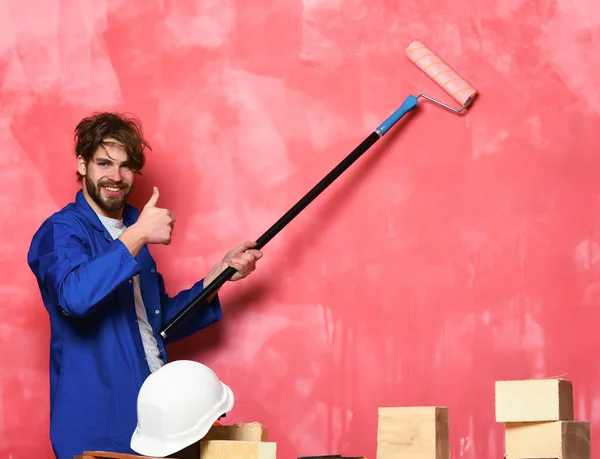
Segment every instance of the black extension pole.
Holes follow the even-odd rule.
[[[259,250],[263,247],[289,223],[336,179],[375,143],[409,111],[416,107],[417,99],[409,95],[402,105],[358,146],[305,195],[262,235],[256,241],[255,249]],[[210,297],[227,281],[237,272],[235,268],[228,267],[160,330],[161,337],[165,338]]]

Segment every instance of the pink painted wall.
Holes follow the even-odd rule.
[[[470,114],[459,118],[428,104],[366,155],[266,247],[260,269],[249,280],[224,287],[225,320],[202,335],[171,347],[171,358],[195,358],[211,366],[234,389],[238,403],[229,420],[259,420],[268,426],[283,458],[322,453],[375,456],[377,406],[433,404],[449,406],[452,456],[470,459],[503,455],[502,428],[494,419],[494,380],[564,375],[574,382],[577,418],[593,422],[593,436],[600,436],[600,375],[596,359],[600,348],[600,88],[600,7],[591,0],[377,2],[332,0],[190,1],[167,2],[151,0],[90,2],[62,0],[30,2],[4,0],[0,2],[0,44],[1,238],[0,394],[0,458],[51,457],[48,439],[48,321],[25,259],[30,237],[44,218],[71,200],[76,190],[71,131],[80,118],[99,108],[137,112],[154,147],[135,202],[146,202],[153,184],[161,189],[161,202],[179,218],[172,246],[152,248],[172,293],[198,279],[230,246],[261,234],[411,94],[424,92],[450,100],[406,59],[402,50],[415,38],[426,43],[479,88],[481,95]]]

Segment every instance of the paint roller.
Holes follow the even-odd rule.
[[[410,60],[460,104],[460,108],[455,108],[432,97],[422,94],[416,96],[409,95],[398,109],[394,112],[320,181],[293,206],[262,235],[257,239],[255,249],[260,250],[350,166],[393,127],[401,118],[416,107],[419,99],[423,98],[454,113],[460,113],[470,106],[477,95],[477,91],[463,78],[427,47],[419,41],[414,41],[406,48],[405,53]],[[163,327],[159,332],[164,339],[171,333],[226,282],[236,273],[235,268],[228,267],[212,282]]]

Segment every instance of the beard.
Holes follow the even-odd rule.
[[[103,210],[107,212],[114,212],[120,210],[125,204],[130,194],[133,189],[133,185],[130,185],[126,182],[122,181],[116,182],[109,180],[103,180],[97,183],[94,182],[85,175],[85,184],[88,194],[97,205]],[[121,193],[115,196],[107,195],[103,196],[102,187],[108,187],[116,187],[121,189]]]

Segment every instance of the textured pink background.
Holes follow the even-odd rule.
[[[600,85],[600,8],[595,0],[523,0],[402,2],[354,0],[157,1],[0,0],[0,92],[1,192],[0,313],[0,458],[51,457],[48,435],[48,320],[25,259],[31,236],[43,219],[72,199],[77,188],[71,131],[80,118],[97,109],[127,110],[139,114],[155,150],[136,193],[136,203],[146,202],[155,183],[161,189],[161,204],[173,210],[178,219],[173,246],[152,248],[172,294],[202,276],[227,249],[246,238],[256,238],[412,93],[447,97],[404,56],[404,48],[415,38],[426,43],[479,89],[481,96],[468,116],[458,117],[427,104],[375,147],[266,247],[260,269],[248,281],[224,286],[225,321],[202,334],[170,348],[172,358],[195,358],[213,367],[235,392],[238,404],[228,420],[263,421],[278,444],[279,457],[338,453],[375,458],[377,406],[437,404],[450,407],[451,455],[468,459],[502,457],[504,432],[494,418],[494,380],[564,375],[573,381],[577,418],[593,422],[593,436],[600,434],[600,369],[596,358],[600,349]]]

